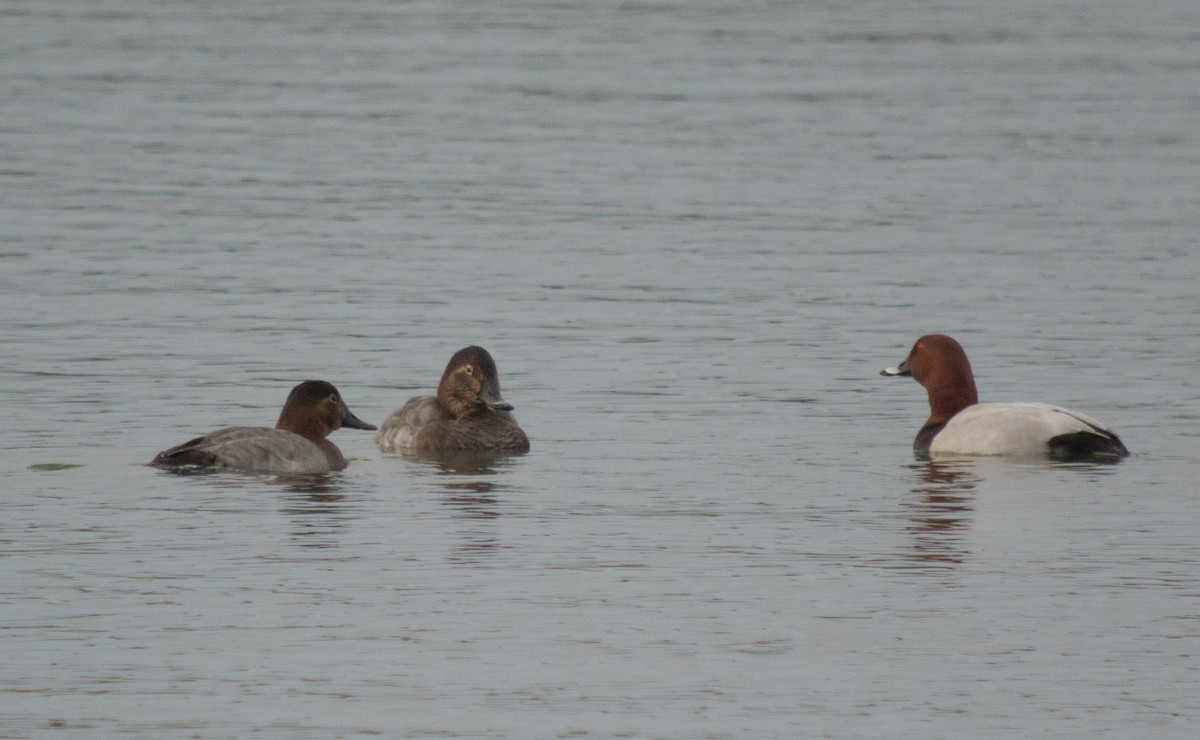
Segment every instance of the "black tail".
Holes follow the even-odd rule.
[[[1098,432],[1084,431],[1061,435],[1052,438],[1048,441],[1050,458],[1055,460],[1075,462],[1089,461],[1100,462],[1114,462],[1129,455],[1129,451],[1115,434],[1106,430]]]

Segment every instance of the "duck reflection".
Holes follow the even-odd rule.
[[[963,533],[969,528],[974,509],[974,493],[980,479],[972,460],[945,462],[924,462],[911,465],[916,484],[911,490],[916,497],[908,500],[908,531],[912,537],[910,557],[920,564],[939,568],[952,567],[965,561],[969,554],[964,548]]]
[[[434,467],[437,473],[443,475],[459,475],[494,476],[503,468],[512,464],[513,456],[509,454],[489,452],[477,453],[468,453],[458,452],[432,456],[409,456],[424,460]]]
[[[284,485],[286,493],[281,512],[290,517],[293,523],[292,535],[301,547],[332,548],[338,545],[337,537],[354,517],[346,495],[341,490],[338,479],[332,476],[316,475],[312,476],[280,477],[278,481]]]
[[[443,500],[443,504],[457,509],[462,518],[475,519],[487,519],[500,517],[499,502],[494,493],[498,488],[493,481],[477,480],[474,481],[452,482],[443,484],[449,493]]]
[[[458,533],[462,540],[447,559],[459,563],[478,563],[485,557],[494,555],[504,547],[494,530],[494,521],[502,515],[502,506],[499,494],[505,487],[497,482],[497,476],[514,463],[512,454],[495,452],[473,453],[456,452],[447,454],[431,455],[404,453],[405,457],[420,463],[426,471],[436,477],[446,493],[441,501],[463,525]]]

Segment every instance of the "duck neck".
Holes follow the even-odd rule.
[[[478,412],[487,407],[483,405],[465,398],[460,394],[455,393],[454,389],[439,387],[437,395],[437,403],[452,417],[458,419],[464,418]]]
[[[334,430],[327,428],[326,424],[309,416],[297,414],[289,414],[286,407],[278,419],[275,428],[297,434],[313,442],[327,458],[331,470],[337,471],[345,468],[347,463],[339,448],[326,437]]]
[[[927,391],[931,414],[925,425],[942,425],[964,408],[978,403],[978,395],[972,374],[969,370],[964,373],[958,373],[954,377],[943,380],[935,379],[927,384]]]
[[[285,407],[274,428],[295,433],[321,445],[330,431],[320,421],[304,415],[290,414]]]

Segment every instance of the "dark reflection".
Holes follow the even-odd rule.
[[[450,493],[443,499],[443,503],[458,510],[463,518],[485,519],[499,517],[498,498],[492,493],[497,490],[496,483],[489,481],[479,480],[448,483],[443,485]]]
[[[460,453],[432,455],[413,453],[402,453],[403,457],[418,464],[423,472],[433,475],[446,492],[442,501],[464,525],[458,533],[462,540],[449,557],[451,561],[461,563],[478,563],[486,556],[495,555],[503,546],[494,531],[494,521],[502,515],[501,499],[498,494],[506,488],[497,482],[497,477],[519,457],[509,453]]]
[[[344,529],[347,523],[354,518],[347,497],[342,493],[339,478],[329,475],[314,475],[310,476],[280,476],[276,480],[285,486],[286,493],[281,512],[290,517],[293,524],[292,535],[301,547],[332,548],[338,545],[337,537]]]
[[[440,473],[450,475],[481,475],[488,476],[495,475],[499,470],[512,464],[514,456],[510,454],[489,452],[479,453],[470,453],[460,452],[429,456],[412,455],[413,459],[423,460],[436,467]]]
[[[276,481],[285,486],[287,490],[300,494],[312,494],[317,495],[334,493],[340,490],[339,480],[335,476],[324,474],[295,476],[277,476]]]
[[[163,470],[163,474],[192,478],[203,485],[243,492],[249,487],[262,487],[274,492],[283,492],[280,512],[289,517],[292,523],[290,535],[301,547],[330,548],[338,546],[338,536],[342,534],[348,523],[357,517],[351,505],[352,501],[342,491],[343,478],[337,474],[286,475],[260,474],[237,471],[181,468],[173,470]],[[247,506],[259,506],[259,498],[239,493],[239,500],[247,502]],[[256,489],[252,494],[266,494]]]
[[[974,492],[980,479],[973,461],[925,462],[910,465],[917,483],[911,490],[916,495],[905,502],[908,509],[908,531],[912,537],[910,558],[925,566],[952,567],[965,561],[969,554],[964,548],[962,535],[970,527],[970,519],[974,511]]]
[[[520,456],[509,453],[483,452],[472,453],[468,452],[444,453],[435,455],[422,453],[404,452],[397,455],[418,465],[418,472],[446,477],[447,482],[441,484],[450,487],[459,485],[458,476],[466,476],[477,482],[486,482],[506,468],[511,467]]]
[[[501,516],[499,501],[493,493],[497,487],[490,481],[465,481],[458,483],[445,484],[449,493],[444,497],[442,503],[451,509],[454,517],[463,523],[456,532],[460,540],[448,557],[450,561],[461,563],[479,563],[486,557],[495,555],[503,547],[494,529],[494,521]]]
[[[1101,478],[1114,475],[1119,472],[1118,467],[1124,460],[1119,459],[1115,460],[1089,461],[1050,461],[1050,466],[1056,469],[1065,469],[1089,475],[1093,481],[1097,481]]]

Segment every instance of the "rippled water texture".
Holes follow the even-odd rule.
[[[1200,7],[1192,1],[1106,2],[357,2],[108,2],[12,2],[0,8],[0,471],[0,737],[132,737],[1191,738],[1200,719],[1199,289]],[[431,392],[450,354],[473,342],[489,348],[533,451],[524,457],[439,462],[378,453],[368,432],[334,433],[351,467],[320,479],[168,474],[144,466],[157,451],[223,425],[273,423],[290,388],[305,377],[333,381],[357,416],[377,424],[412,394]],[[1043,400],[1077,409],[1116,427],[1134,454],[1117,466],[913,460],[910,441],[928,412],[923,390],[910,380],[878,377],[927,331],[952,333],[969,351],[983,400]]]

